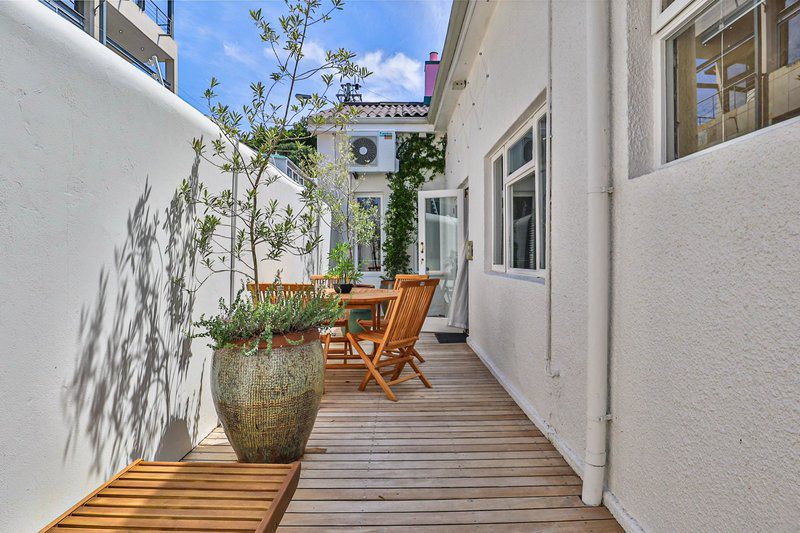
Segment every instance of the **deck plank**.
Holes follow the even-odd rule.
[[[415,531],[560,531],[618,532],[622,530],[605,507],[587,507],[580,501],[581,480],[465,344],[438,344],[432,335],[425,335],[417,347],[426,359],[423,368],[434,388],[426,389],[415,380],[397,386],[398,402],[389,402],[374,383],[363,393],[356,389],[363,373],[357,370],[329,370],[326,375],[326,393],[304,457],[300,481],[293,500],[285,514],[279,531],[408,531],[411,525]],[[185,460],[227,462],[237,460],[222,428],[217,428],[187,456]],[[242,471],[231,471],[230,477],[248,475]],[[183,481],[176,471],[175,482]]]

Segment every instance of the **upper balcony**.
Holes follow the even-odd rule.
[[[159,3],[153,0],[39,0],[44,4],[106,45],[137,68],[155,79],[173,92],[177,92],[177,44],[174,38],[174,1],[169,0]]]

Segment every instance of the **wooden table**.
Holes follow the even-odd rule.
[[[380,318],[381,316],[379,307],[381,303],[396,300],[399,295],[399,291],[388,289],[384,289],[360,287],[354,287],[349,294],[339,294],[347,309],[369,309],[372,313],[372,322],[380,327]]]
[[[192,462],[146,462],[137,460],[82,500],[41,531],[80,530],[101,530],[148,531],[170,529],[198,531],[225,531],[271,533],[275,531],[293,495],[299,479],[300,463],[284,464],[255,464]]]

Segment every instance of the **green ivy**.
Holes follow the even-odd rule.
[[[417,202],[418,192],[425,182],[444,172],[445,162],[446,137],[437,138],[431,135],[410,134],[401,139],[397,149],[397,157],[399,161],[399,171],[387,176],[390,194],[385,217],[386,235],[384,245],[386,278],[393,279],[397,274],[410,273],[411,267],[408,249],[416,240],[417,224]]]

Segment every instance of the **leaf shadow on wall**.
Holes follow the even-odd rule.
[[[156,460],[178,459],[196,440],[204,375],[199,383],[187,383],[192,341],[187,338],[195,298],[173,281],[177,278],[193,278],[195,262],[192,244],[192,213],[176,192],[167,208],[162,211],[151,204],[152,187],[148,179],[127,220],[127,237],[121,245],[115,246],[113,268],[105,266],[101,269],[94,303],[84,306],[81,312],[77,359],[73,376],[64,389],[61,402],[71,430],[63,454],[64,461],[88,440],[92,454],[92,474],[107,477],[137,458]],[[199,164],[196,158],[189,177],[196,187]]]

